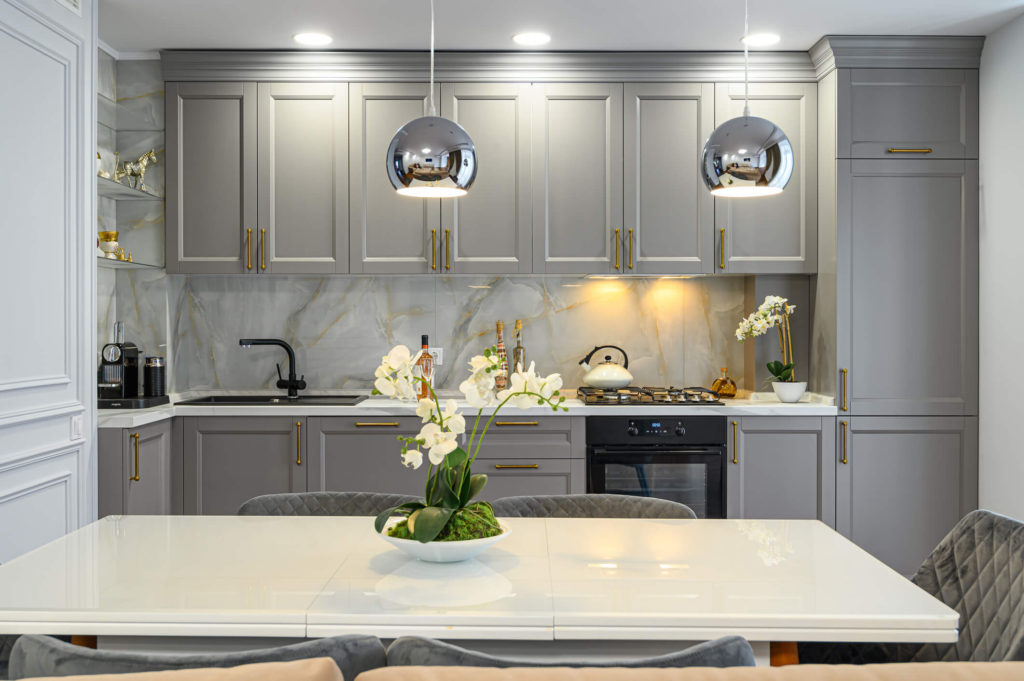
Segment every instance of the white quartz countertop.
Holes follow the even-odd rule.
[[[356,632],[390,638],[409,632],[440,638],[559,640],[704,640],[734,633],[755,641],[806,641],[951,642],[957,639],[958,614],[819,521],[584,519],[504,519],[509,536],[474,560],[458,564],[431,564],[415,561],[376,536],[367,517],[110,516],[0,566],[0,633],[88,634],[118,636],[265,637],[317,637]]]
[[[191,405],[173,404],[177,400],[187,399],[187,396],[172,396],[172,404],[147,409],[133,410],[98,410],[98,428],[133,428],[179,416],[251,416],[255,415],[308,416],[415,416],[415,403],[372,397],[352,406],[298,404],[294,406],[268,405]],[[501,413],[508,416],[566,416],[615,415],[643,416],[682,415],[770,416],[836,416],[837,409],[832,398],[813,394],[806,395],[797,403],[778,402],[773,393],[753,393],[748,398],[725,400],[721,406],[659,405],[586,405],[574,397],[566,400],[567,411],[554,412],[549,408],[540,407],[523,410],[507,407]],[[464,400],[458,400],[461,410],[476,413]],[[442,399],[457,398],[459,393],[441,394]]]

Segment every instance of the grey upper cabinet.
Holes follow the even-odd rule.
[[[167,420],[133,429],[100,429],[98,447],[98,517],[114,514],[169,515],[181,504],[174,504],[174,493],[180,492],[175,467],[182,464],[173,454],[171,439],[171,421]]]
[[[257,87],[255,83],[167,83],[165,96],[167,165],[166,182],[166,269],[172,273],[255,273],[257,200]]]
[[[622,140],[623,87],[621,83],[586,83],[582,84],[538,84],[533,86],[533,227],[534,273],[607,273],[620,271],[625,261],[622,198],[623,185]],[[481,158],[480,173],[484,172],[486,159]]]
[[[835,418],[767,416],[730,419],[729,462],[727,468],[727,516],[733,518],[782,519],[818,519],[831,526],[835,525]]]
[[[260,83],[258,87],[259,154],[258,181],[259,270],[275,273],[344,273],[348,271],[348,85],[343,83]]]
[[[815,83],[756,83],[750,85],[750,115],[771,120],[785,132],[793,146],[795,167],[788,185],[781,194],[749,200],[740,198],[715,198],[715,219],[718,245],[716,271],[731,273],[815,273],[817,266],[817,88]],[[715,113],[716,125],[743,114],[744,88],[742,82],[715,85]]]
[[[244,501],[261,494],[307,491],[306,473],[307,469],[305,420],[300,417],[183,417],[184,494],[184,513],[189,514],[212,515],[233,515]]]
[[[310,491],[341,491],[380,492],[423,496],[425,476],[424,469],[410,471],[401,464],[401,445],[396,436],[416,436],[423,424],[419,417],[309,417],[310,456],[308,482]]]
[[[626,83],[624,93],[624,245],[626,256],[623,271],[641,274],[668,274],[713,273],[715,249],[714,226],[714,199],[701,180],[698,160],[704,143],[714,129],[714,85],[709,83],[641,84]]]
[[[349,89],[349,140],[350,272],[411,274],[438,272],[441,239],[439,200],[425,200],[398,195],[391,184],[386,169],[388,147],[397,130],[408,122],[428,113],[428,84],[389,83],[385,84],[350,84]]]
[[[893,157],[963,159],[978,159],[978,71],[974,69],[840,69],[838,73],[837,98],[837,158],[886,158]]]
[[[837,356],[839,361],[838,392],[840,412],[858,415],[977,415],[978,383],[978,162],[949,160],[846,160],[838,162]]]
[[[442,234],[438,240],[441,271],[448,273],[511,274],[532,272],[531,108],[529,84],[494,84],[455,83],[441,85],[441,113],[465,128],[472,138],[481,164],[472,188],[466,197],[440,201]]]
[[[902,574],[912,574],[935,546],[961,517],[978,506],[977,418],[945,417],[856,417],[839,420],[837,444],[837,529],[860,546]]]

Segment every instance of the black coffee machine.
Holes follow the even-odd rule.
[[[115,335],[114,342],[103,345],[98,373],[98,407],[104,409],[146,408],[169,402],[169,398],[165,395],[146,397],[139,397],[139,348],[133,343],[124,341],[124,323],[119,321],[115,325]]]

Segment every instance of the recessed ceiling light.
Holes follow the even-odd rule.
[[[551,38],[548,34],[540,32],[524,32],[513,35],[513,41],[518,44],[525,46],[537,46],[544,45],[550,42]]]
[[[741,41],[749,47],[765,47],[777,44],[780,40],[780,36],[778,34],[770,33],[755,33],[746,35]]]
[[[306,46],[322,46],[330,44],[332,40],[331,36],[322,33],[310,32],[306,32],[302,33],[294,34],[293,38],[296,43]]]

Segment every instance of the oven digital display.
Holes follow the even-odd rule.
[[[650,425],[653,428],[661,428],[661,423],[659,422],[651,422]]]

